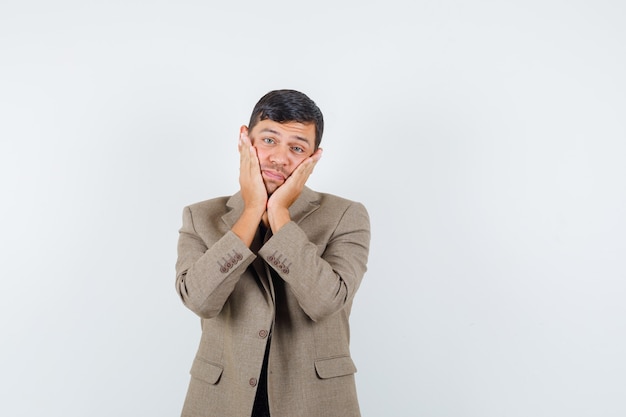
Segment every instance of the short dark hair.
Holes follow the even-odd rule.
[[[260,121],[268,119],[280,123],[292,122],[293,121],[301,123],[314,123],[315,127],[315,150],[320,145],[324,127],[323,115],[321,111],[315,103],[307,96],[303,93],[293,90],[282,89],[271,91],[263,96],[255,106],[252,112],[249,124],[249,130],[252,130],[255,125]]]

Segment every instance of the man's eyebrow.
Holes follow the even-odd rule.
[[[297,140],[305,142],[308,145],[310,145],[309,140],[307,140],[307,138],[301,136],[295,135],[294,134],[293,138],[297,139]]]
[[[277,136],[281,136],[281,134],[277,131],[270,128],[265,128],[261,130],[260,133],[271,133]]]

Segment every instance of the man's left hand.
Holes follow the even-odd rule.
[[[268,200],[267,209],[269,223],[274,234],[283,226],[291,220],[288,209],[297,199],[300,195],[307,181],[315,166],[322,156],[322,149],[319,148],[308,158],[301,163],[286,180],[284,184],[277,188]]]

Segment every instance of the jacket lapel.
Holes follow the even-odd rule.
[[[226,225],[230,228],[234,225],[241,215],[243,211],[244,207],[243,200],[239,191],[237,193],[230,197],[226,204],[228,210],[222,217],[222,219]]]
[[[289,209],[291,220],[298,224],[309,215],[320,207],[320,198],[319,194],[312,190],[307,187],[304,187],[302,192],[298,199],[294,203]]]

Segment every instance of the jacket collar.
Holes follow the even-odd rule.
[[[292,221],[299,223],[306,217],[320,207],[320,194],[312,190],[305,186],[303,189],[301,194],[289,209],[290,214]],[[232,227],[242,214],[244,207],[243,200],[239,191],[227,201],[228,212],[222,216],[223,221],[230,227]]]

